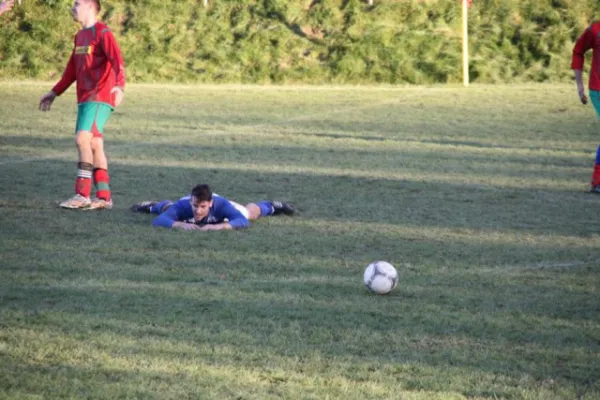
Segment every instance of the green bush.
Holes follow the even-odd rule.
[[[333,83],[408,83],[421,84],[462,82],[461,10],[459,0],[375,0],[372,7],[362,0],[210,0],[207,9],[198,0],[105,0],[101,18],[112,28],[123,51],[129,81],[150,82]],[[597,0],[474,0],[469,15],[470,75],[473,82],[559,82],[573,79],[569,66],[573,43],[600,9]],[[72,48],[73,35],[79,27],[70,19],[71,0],[41,0],[26,2],[0,18],[0,78],[58,79]]]

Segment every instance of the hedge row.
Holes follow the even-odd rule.
[[[210,0],[207,8],[202,0],[105,0],[101,17],[112,29],[124,53],[129,81],[148,82],[329,83],[409,83],[414,84],[462,82],[461,8],[459,0],[374,0],[372,6],[363,0]],[[572,49],[575,40],[600,10],[600,2],[593,0],[474,0],[469,12],[470,76],[472,81],[481,83],[563,81],[572,79],[569,67]],[[72,46],[72,38],[78,27],[70,17],[71,0],[24,0],[23,5],[0,17],[0,78],[56,79],[63,69]]]

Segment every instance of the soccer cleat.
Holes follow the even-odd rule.
[[[273,214],[276,215],[280,214],[284,214],[290,216],[294,214],[296,210],[295,209],[291,204],[285,202],[277,201],[271,201],[274,210]]]
[[[600,185],[590,185],[590,190],[588,190],[592,193],[600,194]]]
[[[151,207],[158,203],[154,201],[145,201],[137,204],[133,204],[130,209],[134,212],[149,213],[151,213]]]
[[[103,199],[98,198],[94,198],[91,203],[89,209],[88,207],[89,210],[102,209],[112,209],[113,207],[113,203],[112,199],[111,199],[107,201]]]
[[[85,197],[79,194],[77,194],[69,199],[60,203],[60,208],[73,209],[88,209],[91,205],[91,200],[87,197]]]

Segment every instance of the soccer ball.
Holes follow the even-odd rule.
[[[363,280],[365,285],[370,292],[377,294],[386,294],[392,291],[396,287],[398,280],[398,274],[395,268],[390,263],[383,261],[376,261],[368,265],[365,270]]]

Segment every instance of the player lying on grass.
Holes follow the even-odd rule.
[[[295,210],[291,204],[277,201],[264,201],[257,203],[250,203],[245,206],[231,201],[212,192],[209,186],[205,184],[199,184],[193,188],[190,195],[181,198],[175,202],[168,200],[158,201],[146,201],[132,205],[131,210],[137,212],[159,214],[153,221],[154,226],[186,230],[216,230],[245,228],[250,225],[250,220],[255,220],[261,217],[280,214],[293,215]]]

